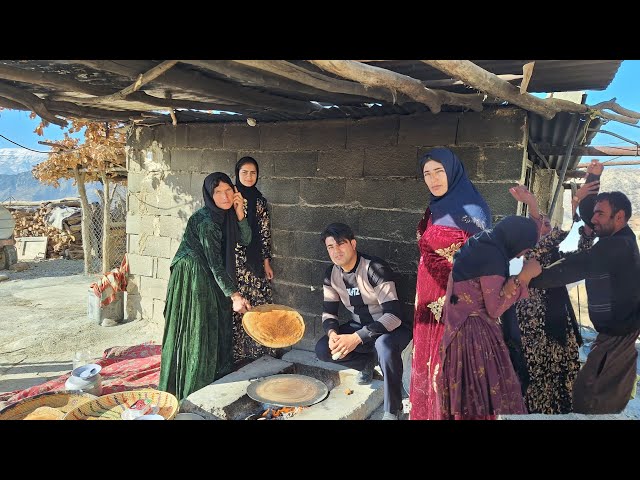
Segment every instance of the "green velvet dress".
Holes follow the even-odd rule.
[[[161,361],[161,368],[158,389],[172,393],[180,400],[230,372],[233,364],[232,327],[232,309],[230,296],[237,288],[225,269],[222,232],[221,226],[212,220],[207,208],[201,208],[189,218],[182,241],[172,261],[164,312],[165,324]],[[251,230],[246,219],[238,222],[240,232],[239,243],[248,245],[251,238]]]

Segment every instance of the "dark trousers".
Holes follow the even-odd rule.
[[[638,337],[640,329],[624,336],[611,336],[603,333],[599,333],[589,353],[585,364],[578,373],[573,389],[573,409],[575,413],[592,414],[611,414],[620,412],[627,406],[636,378],[636,368],[637,352],[635,348],[635,341]]]
[[[363,343],[358,346],[344,358],[337,360],[332,360],[328,342],[328,336],[323,336],[317,343],[315,349],[318,360],[335,363],[362,371],[375,352],[384,378],[384,410],[395,414],[402,409],[402,385],[403,365],[401,354],[411,339],[412,331],[404,324],[390,332],[376,338],[375,342]],[[338,334],[348,334],[353,333],[361,328],[360,324],[351,322],[339,326]]]

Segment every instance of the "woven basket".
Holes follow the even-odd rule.
[[[65,415],[64,420],[121,420],[121,415],[124,411],[138,400],[143,399],[150,399],[152,404],[160,408],[157,413],[167,420],[172,420],[175,416],[179,408],[179,403],[177,398],[173,395],[167,392],[150,389],[139,390],[125,391],[101,396],[89,402],[85,403],[70,411]]]
[[[47,392],[30,397],[19,401],[6,407],[0,411],[0,420],[21,420],[39,407],[47,407],[54,408],[62,413],[61,417],[82,404],[97,398],[96,396],[84,392],[66,391],[58,391],[54,392]]]

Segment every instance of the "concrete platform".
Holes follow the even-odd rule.
[[[331,363],[319,362],[314,353],[298,350],[292,350],[284,355],[280,360],[268,356],[264,356],[234,372],[191,394],[181,403],[180,412],[194,413],[211,420],[243,420],[265,408],[262,404],[250,398],[246,393],[250,382],[268,376],[287,373],[305,375],[321,380],[329,390],[329,394],[323,401],[310,406],[293,416],[288,420],[365,420],[383,403],[383,383],[378,372],[371,385],[359,385],[354,381],[358,371]]]

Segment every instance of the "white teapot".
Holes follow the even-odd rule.
[[[102,367],[97,364],[87,364],[74,369],[65,384],[65,389],[85,392],[93,395],[100,396],[102,391],[102,385],[100,372]]]

